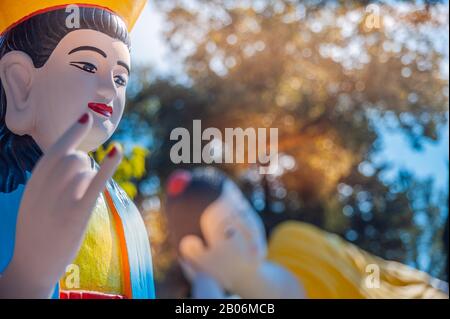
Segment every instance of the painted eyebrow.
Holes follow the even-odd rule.
[[[128,72],[129,75],[130,73],[130,68],[125,62],[119,61],[118,60],[117,64],[125,68]]]
[[[76,52],[81,51],[92,51],[98,53],[104,57],[105,58],[107,58],[107,54],[103,51],[102,50],[95,47],[89,46],[81,46],[79,47],[74,49],[69,52],[68,55],[70,55]]]

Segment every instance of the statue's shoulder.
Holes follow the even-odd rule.
[[[23,195],[25,185],[19,185],[14,191],[7,193],[0,193],[0,274],[5,270],[11,259],[14,249],[15,236],[17,219],[21,200]]]
[[[20,204],[25,188],[25,184],[19,184],[13,191],[9,192],[0,192],[0,221],[8,217],[12,217],[16,218]],[[31,176],[31,174],[27,172],[26,177],[27,182]]]
[[[23,193],[23,185],[20,185],[15,191],[8,193],[4,193],[0,192],[0,210],[1,214],[0,215],[4,215],[6,211],[10,212],[12,210],[16,210],[18,209],[17,204],[17,202],[21,200]]]

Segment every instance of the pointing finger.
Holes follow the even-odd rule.
[[[120,163],[122,159],[122,149],[119,144],[115,144],[103,161],[98,172],[92,180],[85,193],[82,200],[82,205],[85,207],[90,207],[94,205],[100,193],[104,190],[106,183],[113,175],[117,167]]]
[[[66,154],[71,150],[76,148],[81,142],[87,134],[92,126],[93,119],[91,113],[85,113],[79,118],[77,122],[72,125],[62,136],[49,150],[46,155],[47,157],[52,158],[59,158]]]

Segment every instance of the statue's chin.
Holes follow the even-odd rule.
[[[89,152],[97,150],[97,148],[104,144],[111,136],[111,135],[113,135],[108,132],[109,130],[104,127],[99,127],[93,126],[92,128],[86,137],[80,144],[78,148],[80,150],[85,152]]]
[[[79,144],[78,150],[88,153],[89,152],[96,151],[102,144],[106,142],[108,138],[100,139],[94,139],[91,137],[90,137]]]

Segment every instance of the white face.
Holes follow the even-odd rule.
[[[227,181],[224,186],[222,195],[212,204],[207,208],[202,216],[200,221],[202,232],[207,242],[212,246],[230,249],[234,252],[235,262],[243,264],[257,264],[263,261],[266,257],[267,251],[264,227],[262,221],[238,188],[234,183]]]
[[[80,150],[88,152],[94,150],[111,137],[121,119],[124,110],[126,95],[126,87],[129,79],[130,55],[128,48],[124,43],[100,32],[91,30],[78,30],[70,33],[62,39],[44,66],[34,73],[30,95],[30,100],[33,104],[34,114],[34,125],[31,135],[36,142],[44,152],[84,113],[91,112],[94,120],[92,129],[80,146]]]

